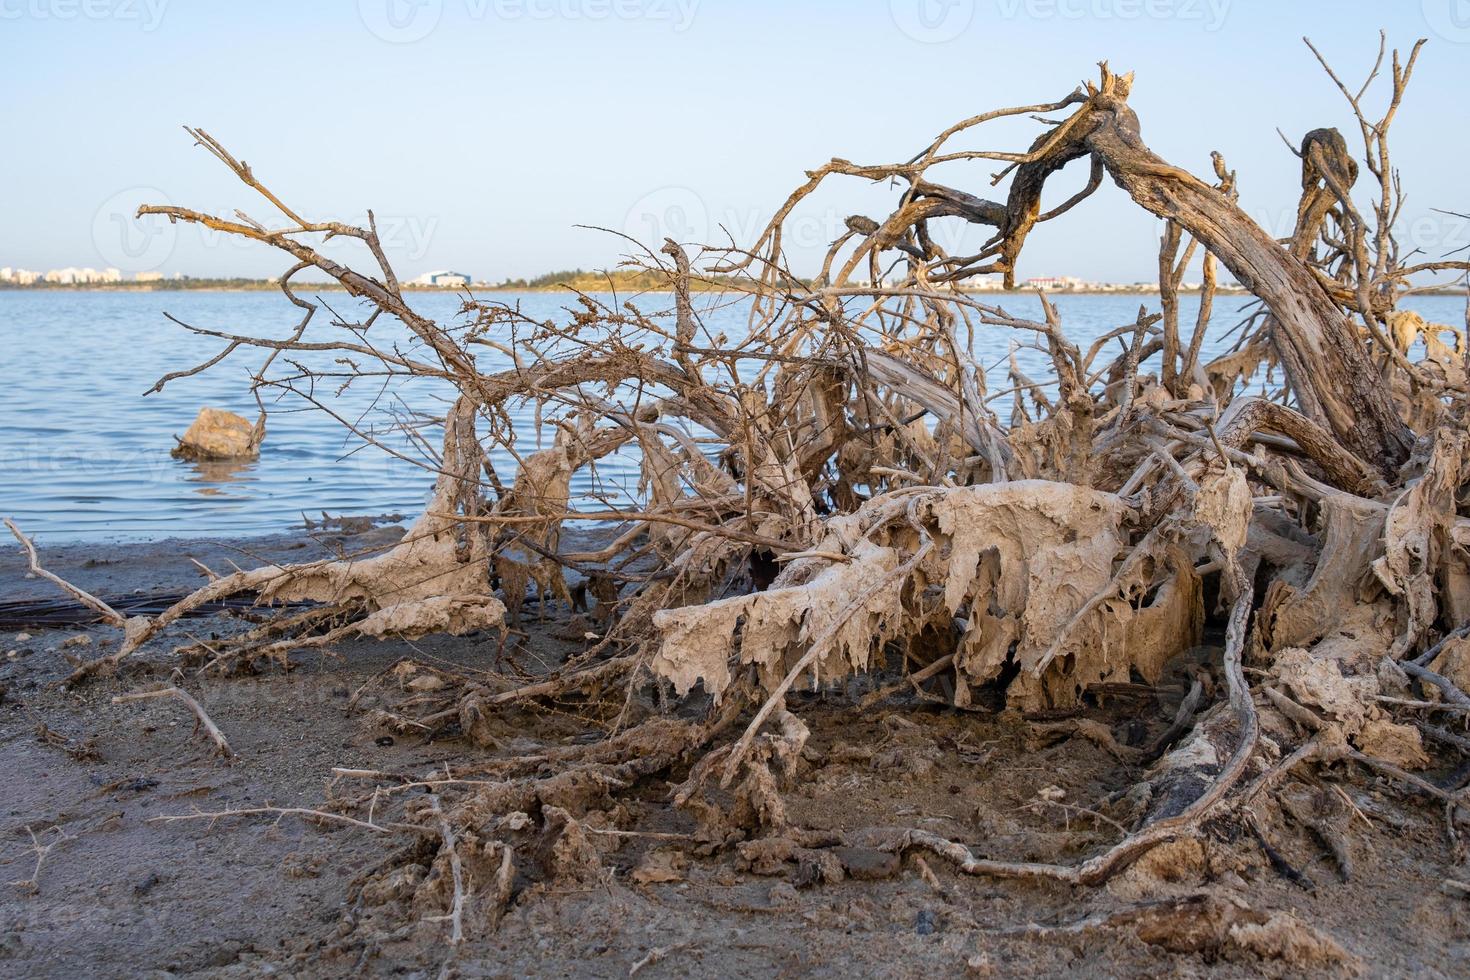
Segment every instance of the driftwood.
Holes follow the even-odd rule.
[[[113,697],[113,704],[165,697],[175,698],[184,704],[194,715],[198,729],[203,730],[221,756],[228,759],[235,755],[223,733],[193,696],[172,684],[156,690],[136,692]]]
[[[1365,141],[1360,164],[1336,130],[1315,129],[1298,143],[1303,189],[1293,236],[1277,242],[1236,204],[1237,175],[1215,154],[1207,181],[1151,152],[1128,101],[1134,79],[1101,66],[1098,78],[1052,102],[990,111],[955,124],[906,162],[870,166],[835,159],[812,171],[754,242],[726,247],[664,241],[635,261],[667,278],[671,300],[642,296],[616,306],[577,294],[565,323],[533,322],[515,307],[467,296],[461,321],[441,325],[412,308],[374,229],[306,219],[202,129],[189,134],[285,218],[281,225],[157,204],[140,211],[257,242],[291,256],[280,287],[304,315],[287,341],[193,329],[226,345],[219,356],[159,381],[196,374],[241,349],[268,352],[255,383],[318,402],[315,385],[380,372],[450,384],[459,394],[431,456],[437,491],[428,512],[391,552],[225,575],[155,616],[109,618],[128,630],[119,652],[78,670],[74,683],[115,668],[190,610],[240,594],[319,603],[185,656],[221,670],[272,662],[344,639],[507,628],[533,587],[543,601],[599,600],[590,646],[548,677],[463,679],[433,672],[392,723],[432,731],[453,723],[472,743],[501,706],[567,698],[615,705],[611,735],[529,756],[473,760],[423,779],[371,773],[377,789],[334,806],[365,808],[367,827],[411,785],[434,793],[402,819],[440,847],[437,902],[459,941],[475,889],[508,902],[509,845],[476,843],[491,824],[554,837],[546,865],[558,874],[597,877],[597,835],[580,822],[638,779],[682,773],[675,795],[713,848],[766,835],[810,852],[844,842],[791,826],[780,793],[801,765],[807,730],[787,696],[861,674],[887,675],[864,706],[905,694],[971,711],[987,696],[1028,712],[1072,709],[1111,685],[1151,684],[1208,630],[1223,630],[1223,701],[1196,682],[1149,748],[1151,805],[1122,839],[1072,866],[982,860],[962,843],[899,827],[857,844],[937,853],[968,873],[1101,883],[1155,846],[1258,803],[1297,766],[1355,763],[1443,803],[1453,835],[1465,790],[1436,788],[1408,771],[1427,762],[1415,713],[1466,704],[1438,643],[1470,615],[1470,529],[1464,331],[1406,318],[1396,304],[1430,273],[1466,273],[1461,260],[1408,261],[1391,234],[1401,192],[1386,141],[1421,47],[1404,60],[1392,55],[1388,108],[1370,120],[1362,91],[1342,87]],[[1105,176],[1167,225],[1159,257],[1162,304],[1082,350],[1045,296],[1040,320],[1017,317],[964,285],[979,274],[1014,276],[1029,233],[1099,193]],[[901,189],[891,215],[850,217],[813,278],[789,270],[782,238],[793,210],[830,180],[889,181]],[[625,447],[643,456],[641,499],[633,509],[573,508],[571,477]],[[1050,358],[1050,377],[1028,378],[1013,357],[1006,390],[992,393],[976,353],[978,331],[1004,332]],[[1201,363],[1221,268],[1259,299],[1225,356]],[[334,278],[370,312],[307,338],[319,306],[299,297],[292,278],[309,270]],[[1062,112],[1021,152],[952,148],[987,121]],[[711,336],[692,288],[708,272],[750,316],[745,337]],[[977,159],[998,162],[1002,201],[938,183],[935,171]],[[949,256],[937,243],[937,222],[971,222],[993,230],[978,254]],[[567,521],[618,520],[608,547],[580,555],[561,548]],[[556,434],[523,455],[506,406],[531,401]],[[1192,256],[1204,257],[1205,290],[1194,325],[1181,325],[1178,289]],[[341,373],[268,372],[280,353],[334,351]],[[311,244],[322,235],[364,243],[377,268],[355,271]],[[1088,160],[1083,188],[1045,212],[1042,194],[1071,162]],[[365,333],[379,316],[400,319],[417,343],[383,348]],[[1243,394],[1248,381],[1278,363],[1285,383],[1267,397]],[[488,462],[486,444],[511,451],[521,463],[509,486]],[[1273,769],[1258,750],[1265,736],[1296,748]],[[483,373],[475,354],[492,348],[515,367]],[[1360,176],[1375,184],[1367,216],[1353,197]],[[671,689],[686,709],[676,715],[650,693]]]

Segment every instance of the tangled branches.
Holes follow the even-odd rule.
[[[468,892],[508,896],[511,854],[533,853],[549,873],[580,874],[597,865],[598,834],[619,832],[617,792],[656,774],[684,773],[673,799],[696,819],[696,839],[715,849],[765,834],[817,848],[839,842],[791,825],[781,801],[809,734],[788,695],[860,674],[898,675],[917,698],[972,712],[997,701],[1029,713],[1073,709],[1110,684],[1155,683],[1180,652],[1223,630],[1224,700],[1204,705],[1200,684],[1158,745],[1151,804],[1125,838],[1077,865],[1018,864],[977,858],[963,845],[910,829],[877,835],[884,850],[929,849],[969,872],[1098,883],[1151,847],[1247,803],[1275,779],[1258,739],[1336,747],[1292,754],[1281,765],[1354,759],[1420,789],[1407,769],[1428,762],[1412,710],[1389,715],[1416,676],[1460,704],[1467,644],[1434,642],[1470,617],[1470,520],[1461,512],[1469,474],[1465,333],[1397,308],[1423,274],[1467,269],[1461,261],[1406,262],[1391,233],[1402,198],[1387,152],[1388,132],[1419,53],[1393,58],[1390,107],[1370,123],[1361,93],[1344,89],[1367,146],[1361,169],[1336,130],[1316,129],[1301,140],[1302,194],[1294,235],[1276,242],[1237,205],[1238,176],[1215,154],[1209,183],[1150,151],[1128,100],[1134,79],[1110,71],[1054,102],[986,112],[954,125],[903,164],[859,165],[836,159],[810,173],[748,249],[665,243],[638,261],[668,281],[671,310],[578,295],[565,323],[534,321],[515,306],[469,297],[453,325],[425,318],[404,295],[374,229],[304,219],[204,130],[189,133],[282,216],[281,226],[161,205],[140,210],[257,242],[292,257],[280,288],[305,314],[285,341],[190,328],[226,343],[220,354],[159,384],[209,368],[242,348],[267,352],[255,386],[290,391],[329,411],[315,383],[378,376],[453,390],[439,451],[406,422],[437,476],[434,501],[403,541],[386,554],[240,572],[220,579],[130,633],[118,653],[74,678],[117,665],[191,607],[238,592],[319,603],[192,654],[213,669],[239,668],[352,637],[459,633],[519,623],[531,587],[543,602],[598,598],[586,649],[544,676],[437,680],[400,721],[496,745],[488,719],[507,706],[571,697],[615,707],[607,736],[591,744],[473,761],[422,777],[354,772],[377,788],[339,806],[373,811],[426,787],[428,805],[403,807],[449,871],[434,877],[458,938]],[[994,272],[1012,286],[1027,236],[1100,190],[1105,175],[1166,225],[1159,257],[1161,307],[1079,346],[1045,297],[1037,320],[1015,316],[965,285]],[[893,182],[902,188],[887,218],[853,215],[809,280],[788,268],[782,230],[801,202],[838,178]],[[572,479],[620,452],[640,459],[637,499],[576,510]],[[996,119],[1061,111],[1023,153],[950,148],[955,140]],[[1259,300],[1228,349],[1206,358],[1220,266]],[[294,278],[310,270],[336,280],[368,313],[313,332],[318,304],[300,298]],[[934,179],[947,164],[996,160],[1005,200],[988,200]],[[938,245],[937,222],[979,224],[991,235],[977,254],[949,255]],[[1179,287],[1195,254],[1203,253],[1205,288],[1189,336],[1181,330]],[[523,454],[510,408],[529,403],[554,437]],[[997,392],[979,355],[997,332],[1011,337],[1007,387]],[[345,370],[268,374],[278,356],[329,351]],[[562,546],[564,526],[614,521],[603,548],[578,553]],[[1042,194],[1073,160],[1090,166],[1084,187],[1045,211]],[[376,268],[363,273],[325,254],[334,239],[365,245]],[[413,342],[389,347],[368,338],[380,317],[402,322]],[[709,310],[721,306],[746,315],[741,335],[711,328]],[[1370,218],[1354,204],[1360,170],[1379,183]],[[1246,382],[1278,363],[1285,384],[1247,396]],[[1051,377],[1027,377],[1015,352],[1043,355]],[[1453,835],[1464,790],[1441,791]],[[721,294],[697,292],[703,274],[721,275]],[[516,461],[507,485],[492,459]]]

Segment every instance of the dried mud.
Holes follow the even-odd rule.
[[[184,706],[169,700],[113,705],[112,697],[169,677],[168,642],[134,656],[122,672],[66,691],[67,655],[92,655],[119,642],[120,630],[97,627],[5,635],[0,673],[0,757],[7,787],[1,831],[0,973],[19,976],[440,976],[977,976],[1090,974],[1128,976],[1463,975],[1470,950],[1470,901],[1441,887],[1451,872],[1441,812],[1388,784],[1323,776],[1281,785],[1284,800],[1304,795],[1302,819],[1274,806],[1259,829],[1275,857],[1238,824],[1206,823],[1199,834],[1159,847],[1101,888],[958,875],[944,859],[858,847],[806,850],[785,839],[748,842],[710,857],[684,839],[694,822],[668,802],[679,773],[650,777],[619,797],[636,815],[640,836],[586,834],[599,868],[583,880],[518,875],[497,929],[477,920],[464,945],[451,948],[442,909],[413,907],[393,875],[373,875],[408,839],[272,816],[170,823],[149,821],[163,815],[261,806],[318,807],[333,767],[420,773],[487,753],[463,739],[433,740],[376,726],[371,710],[347,711],[350,695],[401,658],[472,673],[489,669],[501,646],[498,632],[408,641],[355,639],[291,657],[293,669],[232,678],[182,678],[239,754],[232,762],[215,757]],[[870,680],[789,699],[811,732],[785,802],[791,823],[812,832],[902,827],[929,830],[996,859],[1068,862],[1117,840],[1133,801],[1098,802],[1141,777],[1134,751],[1155,738],[1183,695],[1185,661],[1168,667],[1156,692],[1127,687],[1062,719],[949,709],[902,699],[859,713]],[[232,554],[295,561],[393,540],[392,528],[310,542],[288,536],[245,542],[171,542],[142,546],[47,548],[48,568],[102,595],[195,586],[187,556],[216,567]],[[504,654],[528,670],[543,670],[579,649],[565,605],[549,602],[544,623],[527,607],[524,640]],[[537,709],[497,715],[498,735],[512,751],[584,741],[590,730],[571,716]],[[1310,822],[1322,792],[1352,801],[1349,878]],[[179,644],[241,629],[235,618],[222,615],[173,623],[165,635]],[[0,558],[8,598],[50,596],[46,582],[26,581],[18,550]],[[47,851],[38,873],[31,832]]]

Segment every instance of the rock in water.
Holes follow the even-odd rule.
[[[175,437],[178,444],[170,453],[176,458],[194,460],[253,459],[259,456],[259,447],[265,435],[265,415],[261,415],[253,425],[243,417],[230,412],[204,407],[182,437]]]

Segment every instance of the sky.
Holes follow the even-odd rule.
[[[1242,206],[1276,236],[1290,233],[1299,186],[1299,167],[1280,139],[1330,124],[1360,144],[1344,101],[1300,39],[1307,34],[1353,84],[1371,67],[1380,28],[1402,49],[1429,38],[1392,137],[1409,197],[1400,233],[1433,256],[1467,244],[1470,227],[1433,209],[1470,210],[1463,163],[1470,120],[1470,0],[551,0],[0,0],[0,91],[7,93],[0,161],[0,264],[40,270],[71,265],[208,276],[272,276],[290,263],[266,248],[132,214],[146,200],[229,214],[237,209],[272,224],[272,210],[188,138],[183,124],[209,130],[291,206],[313,218],[362,222],[370,207],[400,277],[448,267],[490,282],[576,267],[610,268],[633,247],[607,228],[657,245],[665,235],[696,242],[731,236],[746,245],[809,169],[835,156],[872,165],[908,159],[951,122],[994,107],[1055,101],[1096,73],[1099,59],[1137,73],[1131,101],[1150,147],[1174,164],[1208,176],[1212,149],[1239,172]],[[1116,282],[1155,278],[1159,224],[1110,184],[1080,208],[1034,233],[1021,260],[1020,276],[1072,275]],[[797,211],[789,239],[798,271],[808,271],[849,213],[885,216],[897,190],[848,178]],[[968,134],[965,147],[1022,151],[1040,127],[1022,119]],[[991,164],[964,164],[932,176],[974,193],[991,196]],[[1051,204],[1083,185],[1087,164],[1078,162],[1049,186]],[[949,231],[951,251],[979,239]],[[1381,82],[1368,104],[1387,98]]]

